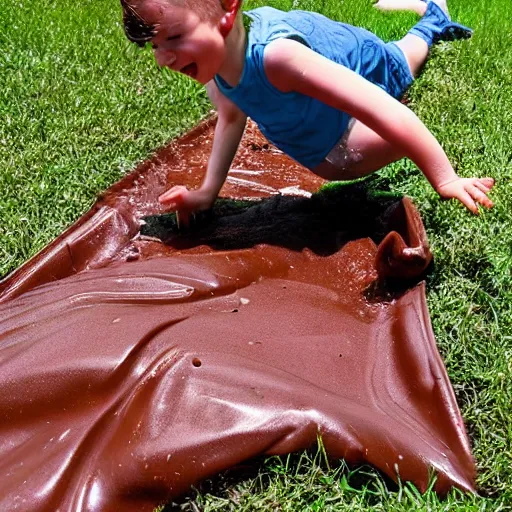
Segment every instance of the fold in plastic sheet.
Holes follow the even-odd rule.
[[[263,242],[248,248],[221,250],[202,245],[180,249],[138,236],[140,217],[161,212],[156,198],[171,183],[197,184],[208,153],[213,125],[210,121],[171,145],[103,195],[93,209],[53,243],[0,284],[0,510],[145,511],[186,491],[191,484],[259,454],[282,454],[312,446],[320,434],[328,454],[355,463],[368,462],[394,479],[411,480],[423,491],[434,471],[438,493],[445,493],[453,486],[472,491],[475,469],[463,422],[430,326],[423,282],[402,292],[368,294],[385,276],[414,278],[423,272],[431,259],[421,220],[409,199],[398,204],[379,243],[367,236],[343,242],[337,250],[321,255],[307,247],[299,251]],[[228,182],[222,194],[233,197],[259,197],[291,189],[308,196],[322,182],[267,145],[251,125],[234,166],[244,181]]]

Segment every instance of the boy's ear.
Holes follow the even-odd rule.
[[[232,29],[241,6],[243,0],[222,0],[222,4],[226,12],[221,19],[219,23],[219,28],[222,36],[225,38],[228,36]]]

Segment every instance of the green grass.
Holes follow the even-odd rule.
[[[158,71],[148,51],[143,53],[124,39],[117,2],[102,0],[85,0],[79,3],[69,0],[30,0],[23,2],[3,0],[0,12],[0,75],[2,79],[0,90],[0,213],[0,276],[12,270],[43,247],[90,206],[98,193],[118,179],[151,151],[182,132],[207,113],[209,108],[204,90],[187,79]]]
[[[435,482],[433,478],[426,493],[422,494],[410,483],[394,483],[385,480],[369,466],[350,468],[342,461],[333,466],[332,461],[327,460],[321,448],[315,453],[308,452],[280,457],[272,457],[257,465],[245,469],[243,481],[228,472],[194,489],[194,498],[189,497],[160,508],[157,512],[193,511],[202,510],[210,512],[217,511],[248,512],[257,510],[287,512],[305,511],[310,512],[359,511],[373,510],[380,511],[408,511],[412,510],[445,511],[459,510],[468,511],[506,510],[508,506],[495,500],[466,495],[456,489],[444,500],[431,490]]]
[[[428,277],[428,301],[435,334],[470,435],[478,467],[478,485],[485,497],[468,496],[455,492],[442,502],[431,492],[421,496],[408,484],[394,488],[367,467],[350,471],[341,463],[328,465],[320,454],[273,458],[255,465],[255,473],[240,481],[224,477],[205,485],[179,508],[191,510],[361,510],[371,507],[377,510],[503,510],[512,507],[512,189],[512,5],[510,0],[451,0],[452,17],[476,29],[473,40],[437,47],[423,74],[409,93],[410,105],[442,143],[460,175],[491,175],[497,179],[494,210],[474,218],[455,202],[441,202],[412,163],[401,161],[381,172],[381,179],[395,191],[413,196],[423,216],[435,258],[434,272]],[[139,51],[124,40],[116,0],[29,0],[25,1],[3,0],[0,12],[0,259],[0,275],[10,272],[42,248],[92,205],[97,195],[155,149],[191,126],[211,109],[203,90],[188,80],[157,70],[148,51]],[[398,39],[416,18],[407,14],[382,14],[371,9],[367,0],[275,0],[267,3],[276,7],[313,9],[338,19],[367,27],[386,39]],[[264,4],[251,0],[249,7]]]

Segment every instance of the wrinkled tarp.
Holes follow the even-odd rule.
[[[196,232],[170,237],[166,244],[139,234],[141,217],[162,213],[156,197],[171,184],[199,184],[211,143],[213,120],[173,143],[105,193],[91,210],[47,248],[0,283],[0,509],[32,511],[145,511],[186,491],[191,484],[260,454],[282,454],[312,446],[321,434],[328,455],[356,463],[368,462],[394,479],[410,480],[424,491],[433,470],[437,475],[436,490],[443,494],[453,486],[473,491],[475,468],[463,422],[430,326],[423,281],[415,285],[431,258],[420,217],[409,199],[378,199],[379,222],[353,229],[364,215],[348,202],[338,226],[337,217],[327,217],[318,195],[307,197],[323,183],[267,144],[250,125],[222,195],[242,199],[274,197],[238,214],[226,225],[221,217]]]

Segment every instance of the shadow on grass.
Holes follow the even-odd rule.
[[[426,490],[422,493],[410,482],[394,481],[383,473],[368,465],[361,465],[353,468],[348,466],[345,461],[338,459],[333,460],[328,458],[320,441],[319,446],[301,453],[293,453],[286,456],[260,457],[248,461],[202,482],[188,493],[159,509],[159,512],[196,512],[204,510],[304,510],[317,511],[324,510],[327,505],[329,510],[368,510],[377,507],[384,510],[428,510],[441,506],[445,510],[450,509],[450,504],[468,505],[468,495],[454,487],[447,496],[440,496],[433,490],[437,480],[435,472],[431,472]],[[476,495],[470,495],[469,502],[475,504]],[[468,507],[473,511],[480,507]]]
[[[189,492],[165,506],[161,512],[195,512],[203,509],[207,503],[215,510],[237,510],[238,505],[246,510],[251,510],[250,495],[269,495],[269,500],[275,500],[279,492],[274,493],[272,489],[281,489],[295,495],[290,489],[295,488],[302,496],[299,500],[306,500],[312,503],[322,499],[328,488],[335,493],[357,495],[369,508],[382,500],[383,493],[395,493],[401,487],[384,474],[367,465],[360,466],[355,469],[350,469],[343,460],[330,461],[320,447],[300,453],[293,453],[286,456],[260,457],[248,461],[200,483]],[[274,503],[276,510],[280,510],[278,503]]]

